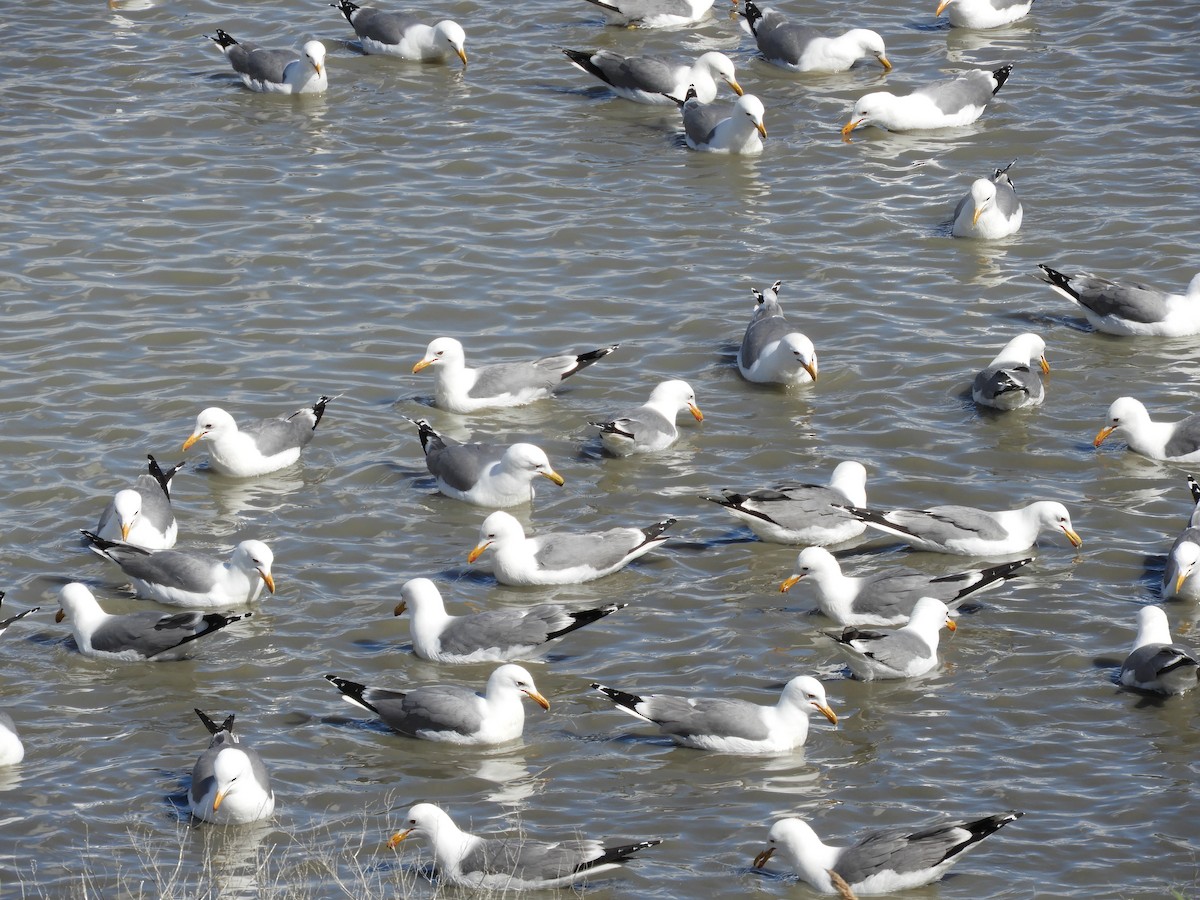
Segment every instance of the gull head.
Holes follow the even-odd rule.
[[[275,593],[275,584],[271,570],[273,562],[273,553],[264,542],[256,540],[248,540],[240,543],[235,549],[231,559],[231,564],[236,568],[248,573],[253,572],[257,573],[271,593]]]
[[[412,371],[415,374],[428,367],[440,363],[452,368],[460,367],[466,363],[462,344],[454,338],[440,337],[429,343],[424,357],[413,366]]]
[[[819,711],[835,726],[838,722],[838,718],[836,714],[828,704],[824,686],[816,679],[810,676],[799,676],[792,679],[786,684],[782,693],[780,703],[794,706],[807,712],[814,710]]]
[[[238,429],[236,422],[229,413],[219,407],[211,407],[204,410],[197,416],[195,428],[181,448],[185,451],[189,449],[198,441],[218,439],[228,434],[236,433]]]
[[[468,59],[465,49],[466,34],[464,30],[459,24],[452,20],[444,20],[437,23],[434,28],[435,38],[445,42],[466,67]]]

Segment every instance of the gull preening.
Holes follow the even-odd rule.
[[[618,349],[618,344],[578,354],[571,353],[548,357],[526,362],[500,363],[476,367],[467,367],[463,345],[455,338],[441,337],[430,342],[423,358],[412,367],[413,374],[431,367],[435,378],[435,405],[450,412],[465,414],[488,408],[522,406],[551,396],[562,381]]]
[[[646,403],[642,406],[609,419],[589,421],[589,424],[600,429],[601,442],[606,450],[617,456],[660,451],[670,446],[679,437],[675,419],[678,413],[687,410],[697,422],[702,422],[704,417],[696,402],[695,394],[689,384],[681,380],[671,380],[660,383],[653,389]]]
[[[576,67],[607,85],[617,96],[635,102],[654,105],[669,105],[676,102],[674,98],[685,95],[689,86],[694,87],[700,100],[705,103],[712,102],[718,94],[718,80],[727,85],[738,97],[744,93],[736,78],[734,64],[725,54],[714,51],[705,52],[690,64],[679,64],[667,59],[653,56],[626,56],[607,49],[582,51],[563,48],[563,53]]]
[[[299,458],[302,449],[309,444],[329,402],[336,397],[322,396],[315,404],[298,410],[285,417],[264,419],[240,428],[229,413],[218,407],[207,408],[197,416],[195,428],[182,447],[185,452],[200,440],[207,444],[210,465],[218,474],[234,477],[249,477],[267,474],[294,464]]]
[[[664,543],[669,537],[663,533],[677,521],[671,517],[646,528],[620,527],[598,532],[551,532],[527,537],[519,520],[504,511],[495,511],[481,525],[478,542],[468,555],[468,562],[473,563],[486,551],[491,550],[494,563],[493,572],[499,583],[518,586],[584,583],[614,573]]]
[[[533,444],[521,443],[506,445],[479,443],[462,443],[444,438],[424,419],[416,420],[405,418],[417,426],[429,472],[435,477],[439,491],[447,496],[470,504],[487,507],[508,507],[532,502],[535,492],[533,483],[536,478],[543,477],[560,487],[566,482],[552,467],[544,451]]]
[[[716,503],[745,524],[762,540],[775,543],[814,545],[833,545],[856,538],[866,530],[866,524],[846,508],[866,506],[866,469],[857,461],[844,461],[835,467],[828,486],[790,482],[742,493],[724,489],[719,495],[701,495],[701,499]]]
[[[991,29],[1014,23],[1029,14],[1034,0],[940,0],[934,15],[939,16],[946,11],[951,25],[955,27],[974,29]]]
[[[1012,338],[989,364],[975,376],[972,386],[972,398],[977,405],[1003,410],[1010,410],[1040,405],[1044,399],[1044,387],[1043,376],[1049,373],[1050,367],[1046,359],[1045,341],[1037,334],[1026,333]]]
[[[952,219],[952,236],[990,240],[1003,238],[1019,231],[1023,217],[1023,209],[1009,174],[1014,162],[1005,167],[996,169],[992,177],[975,179],[968,193],[957,204]]]
[[[914,829],[886,829],[869,832],[848,848],[825,844],[807,822],[795,817],[777,820],[769,831],[767,848],[754,857],[753,866],[760,869],[778,851],[798,877],[820,893],[839,894],[829,873],[835,873],[856,894],[880,894],[909,889],[937,881],[969,850],[1002,827],[1025,814],[1011,809],[1005,813],[972,820],[935,821]]]
[[[781,12],[769,7],[762,9],[751,0],[746,0],[743,13],[744,25],[753,37],[763,58],[771,64],[789,71],[801,73],[840,73],[848,70],[860,59],[876,59],[886,72],[893,67],[887,57],[883,39],[877,32],[857,27],[835,37],[826,36],[810,27],[791,22]]]
[[[1021,574],[1020,570],[1033,561],[1031,557],[991,567],[938,576],[906,568],[898,568],[859,577],[844,574],[836,557],[823,547],[807,547],[798,554],[795,572],[781,584],[780,591],[785,593],[803,579],[810,579],[816,588],[818,608],[837,624],[845,626],[902,626],[907,624],[918,601],[924,597],[933,597],[953,610],[969,596],[1001,585],[1009,579]]]
[[[1154,422],[1143,403],[1131,397],[1121,397],[1114,401],[1107,411],[1105,424],[1094,437],[1093,444],[1097,447],[1112,435],[1123,438],[1131,451],[1152,459],[1188,462],[1200,460],[1200,414],[1195,414],[1176,422]]]
[[[993,556],[1025,551],[1031,548],[1043,530],[1058,531],[1065,535],[1073,547],[1082,547],[1082,540],[1074,530],[1066,506],[1056,501],[1038,501],[1018,509],[990,511],[968,506],[944,505],[922,510],[912,509],[879,510],[853,507],[845,508],[871,527],[899,538],[917,550],[972,556]]]
[[[428,62],[443,62],[452,55],[460,59],[463,65],[467,64],[465,45],[466,35],[462,27],[453,20],[442,20],[431,26],[420,22],[415,16],[405,13],[393,13],[371,7],[360,6],[348,0],[339,0],[329,6],[341,11],[358,36],[364,53],[390,55],[409,60]]]
[[[1120,670],[1119,680],[1122,685],[1146,692],[1170,695],[1181,694],[1196,687],[1200,663],[1194,649],[1173,641],[1166,613],[1158,607],[1146,606],[1138,610],[1137,621],[1138,629],[1133,645]]]
[[[923,597],[916,602],[906,625],[894,631],[866,631],[849,625],[839,632],[826,632],[847,655],[849,666],[857,678],[864,681],[879,679],[897,679],[914,677],[927,673],[937,666],[940,629],[944,626],[953,632],[957,628],[945,603],[932,597]]]
[[[139,476],[132,487],[118,491],[103,510],[96,528],[96,534],[106,539],[126,542],[148,549],[168,549],[174,546],[177,538],[177,525],[170,500],[170,489],[173,478],[186,463],[182,462],[164,472],[152,455],[148,455],[148,473]]]
[[[808,337],[790,325],[777,298],[783,281],[777,281],[764,292],[752,287],[756,306],[743,337],[737,359],[739,371],[748,381],[760,383],[805,384],[814,383],[818,376],[818,362],[816,349]]]
[[[765,109],[761,101],[754,95],[742,94],[730,110],[728,106],[705,103],[700,100],[694,87],[689,87],[683,100],[679,101],[684,129],[685,142],[691,150],[723,154],[757,155],[762,152],[767,132],[764,122]]]
[[[411,836],[423,837],[432,847],[437,879],[441,883],[464,887],[502,891],[567,887],[583,881],[589,876],[613,869],[625,863],[638,851],[660,844],[658,839],[638,841],[630,844],[610,845],[591,839],[546,842],[532,839],[523,834],[512,837],[481,837],[459,829],[444,809],[429,803],[418,803],[408,810],[404,829],[394,834],[387,843],[392,849]]]
[[[139,596],[169,605],[191,608],[223,608],[250,604],[258,598],[264,585],[273,593],[276,587],[272,573],[273,555],[267,545],[257,540],[244,541],[236,545],[227,563],[198,552],[175,550],[148,551],[131,545],[105,540],[88,531],[82,531],[94,552],[119,566]]]
[[[439,685],[423,686],[404,692],[372,687],[333,675],[323,676],[339,690],[347,702],[376,714],[392,729],[409,737],[430,741],[469,745],[491,745],[509,742],[521,737],[525,719],[522,699],[527,696],[547,711],[551,704],[537,689],[529,672],[521,666],[509,663],[492,671],[482,694],[458,685]]]
[[[316,94],[324,92],[328,86],[325,64],[326,48],[320,41],[312,40],[306,42],[302,49],[303,59],[297,58],[294,51],[265,49],[248,42],[239,42],[223,30],[217,29],[214,35],[208,36],[221,50],[246,87],[257,92],[291,94]]]
[[[394,615],[401,616],[406,610],[411,614],[410,631],[414,654],[423,659],[450,664],[506,661],[533,657],[544,651],[548,643],[605,617],[625,607],[622,603],[595,608],[574,610],[558,604],[543,604],[522,608],[504,608],[457,616],[447,614],[441,593],[433,582],[425,578],[414,578],[405,583],[401,590],[401,599],[394,609]]]
[[[1087,273],[1066,275],[1044,264],[1038,264],[1045,276],[1036,276],[1059,294],[1078,306],[1090,324],[1100,332],[1121,336],[1186,336],[1200,333],[1200,273],[1193,277],[1184,294],[1171,294],[1141,283],[1122,284]]]
[[[979,118],[1009,77],[1012,66],[1006,65],[993,71],[973,70],[957,78],[933,84],[904,95],[883,91],[866,94],[855,103],[851,116],[841,131],[844,140],[849,141],[851,133],[858,127],[871,125],[888,131],[930,130],[969,125]]]
[[[60,609],[55,618],[56,622],[69,620],[77,649],[85,656],[126,660],[177,660],[189,657],[195,649],[195,642],[253,614],[249,612],[235,615],[193,612],[166,614],[148,610],[119,615],[110,614],[103,610],[90,590],[81,583],[73,582],[64,586],[59,593]]]
[[[681,747],[731,753],[773,753],[786,752],[805,745],[809,732],[809,715],[818,711],[836,726],[837,716],[828,703],[824,686],[811,676],[797,676],[787,683],[775,705],[766,706],[727,697],[683,697],[661,694],[637,695],[596,683],[591,685],[627,714],[655,725]]]
[[[275,799],[266,767],[257,751],[243,744],[233,732],[234,714],[230,715],[219,725],[199,709],[194,709],[211,736],[208,747],[202,752],[193,767],[188,797],[190,813],[203,821],[222,825],[251,823],[269,818],[274,813]]]

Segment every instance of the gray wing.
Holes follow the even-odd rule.
[[[1193,415],[1177,423],[1175,430],[1166,444],[1165,453],[1167,457],[1174,457],[1183,456],[1194,452],[1200,448],[1200,415]]]
[[[676,432],[675,424],[654,410],[643,407],[634,410],[597,424],[604,430],[626,435],[638,441],[649,441],[664,436],[671,436]]]
[[[757,307],[745,333],[739,353],[739,364],[745,368],[751,368],[761,356],[765,347],[795,330],[789,324],[783,314],[781,306],[776,301],[770,300],[762,303]]]
[[[688,699],[654,694],[644,697],[637,711],[656,723],[667,733],[685,737],[711,735],[739,738],[758,741],[769,737],[769,730],[761,715],[761,706],[744,701],[716,698]]]
[[[843,522],[854,520],[853,516],[843,508],[833,504],[846,504],[847,498],[840,493],[825,486],[802,484],[784,484],[775,489],[760,489],[741,494],[724,491],[722,504],[789,529],[813,526],[818,519]]]
[[[314,431],[309,419],[304,417],[265,419],[241,429],[245,433],[251,436],[260,453],[267,458],[287,450],[304,447],[313,439]]]
[[[187,551],[167,550],[144,552],[128,545],[119,545],[105,550],[105,555],[117,563],[127,575],[148,583],[176,587],[190,592],[205,593],[212,589],[217,580],[214,573],[215,561],[208,557]]]
[[[852,603],[852,611],[858,615],[871,615],[883,619],[910,615],[917,600],[924,596],[931,596],[946,602],[956,599],[959,593],[956,585],[938,585],[932,577],[918,571],[906,570],[884,573],[865,578],[859,585],[859,591]]]
[[[148,611],[110,617],[91,635],[91,644],[95,650],[116,653],[132,650],[147,658],[180,646],[230,622],[225,616],[194,612],[166,615]]]
[[[364,698],[372,705],[387,724],[401,733],[413,735],[421,731],[453,732],[465,735],[476,734],[480,729],[483,721],[478,702],[479,695],[469,689],[456,686],[437,685],[424,687],[405,693],[373,688],[364,691]]]
[[[1197,668],[1200,663],[1191,649],[1179,644],[1148,644],[1137,648],[1128,655],[1121,668],[1120,679],[1122,683],[1134,686],[1147,686],[1164,679],[1171,679],[1174,672],[1176,680],[1185,681],[1195,681]]]
[[[604,847],[597,841],[589,840],[549,843],[524,839],[482,838],[462,860],[461,871],[467,875],[477,873],[513,875],[515,880],[527,882],[552,881],[573,874],[604,853]]]
[[[727,117],[726,110],[714,104],[703,104],[695,100],[689,100],[682,106],[682,115],[685,133],[692,142],[699,145],[708,143],[716,127]]]
[[[1161,321],[1167,314],[1167,294],[1144,285],[1121,285],[1105,279],[1085,274],[1071,276],[1069,286],[1076,294],[1075,299],[1083,306],[1100,316],[1114,316],[1140,323],[1152,323]]]
[[[1044,386],[1039,372],[1034,372],[1030,366],[1021,365],[1017,366],[1006,365],[994,367],[990,365],[975,376],[972,388],[972,396],[978,402],[993,406],[1006,403],[1010,399],[1014,402],[1023,402],[1027,399],[1032,400],[1041,400],[1044,396]],[[1019,401],[1009,395],[1020,395]]]
[[[484,366],[476,370],[476,381],[468,392],[468,397],[485,398],[508,394],[513,394],[532,389],[542,389],[548,392],[553,390],[560,381],[558,375],[538,366],[534,363],[508,363]]]
[[[989,540],[1004,540],[1008,533],[989,512],[972,507],[945,505],[922,510],[896,509],[882,514],[879,518],[900,532],[930,541],[943,542],[968,538],[973,536]]]
[[[174,520],[174,516],[170,501],[159,482],[150,475],[141,475],[136,481],[134,487],[141,497],[141,516],[145,519],[159,532],[166,532]]]
[[[850,643],[846,638],[852,638],[858,646],[852,648],[883,665],[901,671],[907,668],[916,659],[927,659],[933,650],[920,636],[904,629],[892,632],[862,631],[850,628],[843,632],[842,643]]]
[[[621,14],[634,21],[667,15],[687,17],[691,17],[692,11],[690,5],[682,0],[612,0],[599,5],[609,5],[619,10]]]
[[[661,58],[645,56],[635,57],[626,57],[609,50],[600,50],[577,62],[589,73],[614,87],[628,90],[670,94],[676,90],[675,65]]]
[[[972,70],[962,77],[921,88],[913,93],[929,96],[942,113],[953,114],[968,106],[987,106],[993,95],[994,83],[989,73],[982,70]]]
[[[359,37],[372,39],[385,44],[398,44],[403,41],[406,30],[420,21],[415,16],[403,13],[393,13],[366,7],[362,7],[355,11],[352,18],[352,26]]]
[[[972,194],[968,193],[962,197],[956,206],[951,218],[951,222],[957,222],[959,218],[965,210],[973,208]]]
[[[242,42],[227,48],[227,56],[235,71],[254,81],[281,83],[285,82],[285,70],[288,64],[298,59],[295,51],[270,50]]]
[[[754,34],[758,48],[765,58],[782,60],[794,65],[798,62],[801,56],[810,43],[821,35],[815,29],[788,22],[785,17],[774,10],[767,10],[756,26]]]
[[[503,451],[494,445],[473,443],[471,444],[454,444],[441,447],[430,446],[430,451],[426,457],[428,469],[435,476],[456,490],[467,491],[474,487],[487,472],[502,456]]]
[[[601,532],[583,534],[563,533],[539,535],[535,539],[540,544],[535,553],[535,559],[542,568],[552,570],[570,568],[580,565],[589,565],[597,569],[607,568],[618,563],[635,547],[644,541],[644,534],[636,528],[616,528]]]
[[[563,612],[562,608],[554,605],[540,605],[527,611],[497,610],[454,618],[440,634],[440,646],[443,653],[458,655],[468,655],[476,651],[496,648],[500,649],[523,646],[536,646],[546,642],[550,633],[569,626],[573,620]]]
[[[1016,193],[1015,187],[1007,174],[1000,172],[993,180],[996,190],[995,204],[998,211],[1009,219],[1020,209],[1020,203]]]
[[[885,871],[893,871],[899,874],[915,872],[935,867],[945,860],[970,834],[956,824],[947,825],[912,834],[901,831],[881,831],[868,834],[859,843],[843,852],[833,869],[852,885]]]

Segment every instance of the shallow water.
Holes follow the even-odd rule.
[[[1110,400],[1129,392],[1164,413],[1193,407],[1197,340],[1123,341],[1091,333],[1065,302],[1030,277],[1039,261],[1182,289],[1198,268],[1196,59],[1179,46],[1177,6],[1040,1],[1026,23],[976,35],[932,28],[932,9],[860,4],[854,21],[883,32],[895,70],[798,79],[761,63],[722,7],[697,28],[659,33],[608,29],[585,3],[457,4],[444,10],[467,27],[470,66],[421,66],[357,55],[341,15],[324,4],[68,3],[14,37],[3,104],[0,449],[5,468],[6,612],[42,605],[0,640],[0,680],[28,750],[25,763],[0,775],[0,885],[15,896],[276,896],[286,886],[315,897],[340,895],[326,861],[350,884],[415,883],[416,850],[383,847],[411,801],[435,800],[478,829],[667,838],[621,876],[600,880],[595,897],[809,896],[806,888],[746,872],[775,816],[803,814],[831,841],[873,827],[1015,808],[1028,812],[919,897],[1155,897],[1196,890],[1194,697],[1157,702],[1117,691],[1111,664],[1127,651],[1138,605],[1155,602],[1162,558],[1190,509],[1183,470],[1090,444]],[[1012,506],[1047,497],[1067,503],[1085,547],[1044,539],[1028,576],[984,597],[945,646],[943,670],[910,684],[847,681],[805,585],[778,595],[796,549],[759,543],[699,493],[820,479],[849,457],[867,465],[872,504]],[[93,525],[108,496],[139,474],[147,451],[173,464],[199,410],[215,402],[249,420],[341,393],[298,467],[246,484],[189,468],[175,482],[181,546],[223,552],[248,536],[272,545],[279,589],[255,614],[177,665],[119,665],[79,657],[50,613],[64,581],[85,580],[110,609],[137,609],[114,569],[81,548],[76,529]],[[414,659],[393,608],[401,582],[419,574],[436,579],[454,610],[551,600],[630,607],[561,641],[532,671],[552,711],[530,710],[522,744],[482,751],[429,746],[384,732],[339,700],[324,672],[395,688],[442,680],[481,685],[491,666],[441,667]],[[644,524],[677,515],[676,541],[627,571],[587,586],[503,589],[465,561],[485,512],[435,495],[405,416],[427,416],[448,435],[537,439],[566,480],[519,514],[538,529]],[[676,112],[615,101],[560,57],[561,46],[680,54],[724,49],[767,108],[767,149],[759,159],[719,159],[682,150]],[[586,690],[592,679],[633,690],[701,691],[770,702],[783,680],[807,671],[823,677],[841,725],[816,725],[804,754],[736,759],[675,748]],[[432,379],[408,373],[430,338],[459,335],[472,359],[515,358],[622,343],[622,350],[575,378],[555,401],[463,419],[428,408]],[[191,708],[238,715],[238,730],[264,754],[273,774],[279,812],[263,829],[188,829],[177,803],[205,735]],[[979,124],[947,134],[837,136],[855,98],[884,84],[899,91],[974,66],[1012,62],[1014,75]],[[792,392],[745,384],[732,362],[757,287],[779,278],[786,309],[819,346],[821,382]],[[707,416],[670,451],[651,459],[605,459],[586,420],[641,402],[656,381],[687,378]],[[204,34],[216,29],[277,46],[326,41],[331,89],[318,99],[263,96],[242,90]],[[971,378],[1015,332],[1043,334],[1053,368],[1043,409],[1001,417],[977,413],[964,394]],[[947,237],[950,212],[971,181],[1012,160],[1026,223],[1013,239],[981,246]],[[904,563],[950,573],[971,562],[890,550],[850,555],[856,572]],[[1188,641],[1200,615],[1190,604],[1166,604],[1174,630]],[[844,11],[787,9],[833,29]]]

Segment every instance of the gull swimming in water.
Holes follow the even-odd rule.
[[[605,83],[617,96],[635,102],[654,105],[674,104],[674,98],[685,95],[689,86],[695,87],[699,100],[706,103],[714,100],[718,91],[718,81],[728,85],[739,97],[744,93],[735,76],[734,64],[725,54],[714,51],[704,53],[691,64],[680,64],[656,56],[626,56],[608,49],[581,51],[564,48],[563,52],[575,67]]]
[[[507,892],[513,890],[541,890],[571,886],[585,880],[588,876],[611,870],[625,863],[638,851],[660,844],[661,840],[646,840],[620,845],[608,845],[598,840],[578,839],[550,842],[534,840],[523,834],[512,837],[482,837],[460,830],[444,810],[430,803],[419,803],[409,809],[404,829],[394,834],[387,844],[392,849],[411,836],[423,837],[432,845],[437,882],[467,888]]]
[[[588,423],[600,429],[602,443],[605,449],[617,456],[654,452],[667,448],[678,438],[676,415],[683,410],[688,410],[696,421],[703,421],[703,415],[696,403],[695,395],[690,385],[680,379],[660,383],[654,388],[645,404],[638,408],[608,419]]]
[[[326,49],[320,41],[308,40],[302,47],[303,59],[297,59],[294,51],[265,49],[248,42],[239,42],[219,28],[210,39],[220,48],[245,86],[257,92],[291,94],[321,94],[329,87],[325,65]]]
[[[1023,209],[1016,193],[1015,186],[1008,174],[1014,162],[1002,169],[996,169],[991,179],[981,178],[974,181],[967,195],[960,200],[955,209],[952,220],[952,236],[990,240],[1002,238],[1018,232],[1022,222]]]
[[[909,889],[937,881],[969,850],[1004,826],[1025,814],[1011,809],[1005,813],[972,820],[945,820],[928,823],[915,829],[886,829],[869,832],[848,848],[824,844],[807,823],[799,818],[782,818],[773,824],[768,835],[768,847],[755,857],[753,866],[761,869],[778,850],[799,878],[822,894],[838,894],[830,873],[836,874],[855,894],[882,894]]]
[[[866,631],[849,625],[839,632],[826,632],[848,656],[849,665],[855,676],[864,681],[879,679],[897,679],[914,677],[927,673],[937,666],[940,628],[945,627],[952,631],[957,629],[945,603],[932,597],[923,597],[916,602],[906,625],[894,631]]]
[[[651,28],[684,26],[695,23],[705,16],[713,5],[713,0],[588,0],[603,11],[610,24]]]
[[[234,714],[229,715],[219,726],[200,709],[194,709],[211,736],[209,746],[201,753],[193,768],[188,796],[190,813],[200,820],[216,824],[246,824],[269,818],[274,813],[275,799],[266,767],[257,751],[241,743],[233,732]]]
[[[153,456],[148,454],[148,473],[139,476],[132,487],[118,491],[102,512],[95,533],[106,539],[126,542],[148,549],[168,549],[174,546],[177,538],[177,525],[170,500],[170,488],[174,475],[186,464],[181,462],[164,473]]]
[[[1010,24],[1028,15],[1034,0],[940,0],[935,12],[936,17],[948,10],[949,23],[955,27],[975,29],[991,29]]]
[[[1131,397],[1120,397],[1111,404],[1106,415],[1106,423],[1095,436],[1093,443],[1098,448],[1111,434],[1124,438],[1129,450],[1152,459],[1188,462],[1200,460],[1200,414],[1194,414],[1180,421],[1168,423],[1153,421],[1143,403]]]
[[[1178,535],[1168,554],[1162,578],[1162,593],[1165,598],[1176,598],[1188,600],[1200,600],[1200,579],[1197,575],[1197,567],[1200,562],[1200,486],[1194,477],[1188,476],[1188,483],[1192,496],[1194,506],[1186,528]]]
[[[479,367],[467,367],[463,345],[454,338],[440,337],[430,343],[423,358],[412,367],[413,374],[431,367],[435,378],[435,405],[450,412],[465,414],[488,408],[521,406],[551,396],[562,381],[618,349],[618,344],[579,354],[571,353],[524,362],[491,364]]]
[[[849,143],[851,132],[861,126],[871,125],[889,131],[929,130],[969,125],[977,120],[1009,77],[1012,66],[1006,65],[994,71],[972,70],[957,78],[932,84],[904,96],[884,91],[871,92],[861,97],[855,104],[850,118],[841,131],[843,139]]]
[[[457,56],[464,66],[468,63],[465,48],[466,33],[457,22],[447,19],[430,26],[420,22],[415,16],[405,13],[393,13],[371,7],[361,6],[348,0],[339,0],[329,6],[341,11],[351,25],[359,39],[364,53],[390,55],[410,60],[426,62],[443,62],[451,55]]]
[[[765,291],[751,289],[757,304],[745,333],[737,358],[739,371],[748,381],[760,383],[806,384],[816,382],[818,374],[817,354],[812,341],[805,335],[792,327],[784,316],[778,297],[782,282],[777,281]]]
[[[590,686],[612,701],[622,711],[657,726],[677,744],[694,749],[733,753],[771,753],[786,752],[805,745],[809,730],[809,714],[818,711],[836,726],[838,718],[828,704],[824,686],[811,676],[798,676],[787,682],[776,705],[766,706],[727,697],[682,697],[660,694],[637,695],[595,683]]]
[[[1194,650],[1172,640],[1166,613],[1158,607],[1146,606],[1140,609],[1137,616],[1138,630],[1131,650],[1121,666],[1119,680],[1122,685],[1146,692],[1170,695],[1181,694],[1197,686],[1200,663]]]
[[[974,377],[972,395],[975,404],[1001,410],[1010,410],[1040,405],[1044,398],[1043,376],[1051,371],[1046,356],[1045,342],[1038,334],[1026,333],[1012,338],[994,359]],[[1037,361],[1037,372],[1033,360]]]
[[[232,477],[249,477],[267,474],[294,464],[299,458],[302,449],[310,443],[324,413],[326,404],[335,398],[323,396],[314,404],[296,411],[285,417],[259,420],[240,429],[231,415],[219,407],[209,407],[197,416],[195,428],[181,448],[186,451],[199,441],[207,442],[210,466],[219,474]]]
[[[761,100],[751,94],[744,94],[738,98],[728,116],[725,105],[707,104],[700,101],[694,87],[689,87],[685,98],[680,102],[686,145],[693,150],[723,154],[757,155],[763,151],[762,139],[768,136],[764,121],[765,110]]]
[[[1038,264],[1045,276],[1036,276],[1058,293],[1079,307],[1090,324],[1100,332],[1121,336],[1187,336],[1200,333],[1200,273],[1193,277],[1185,294],[1171,294],[1140,283],[1121,284],[1086,273],[1066,275],[1043,264]]]
[[[858,59],[873,58],[878,61],[886,72],[893,67],[887,58],[883,39],[878,33],[867,29],[856,28],[834,37],[825,36],[810,27],[791,22],[780,12],[770,7],[762,9],[751,0],[746,0],[743,13],[745,26],[753,37],[763,58],[771,64],[788,71],[800,73],[839,73],[849,70]]]

